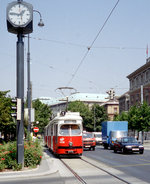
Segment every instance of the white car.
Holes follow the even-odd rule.
[[[96,145],[101,145],[102,143],[102,132],[93,132],[93,136],[94,136],[96,141]]]

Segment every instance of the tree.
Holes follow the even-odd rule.
[[[116,121],[128,121],[128,112],[124,112],[124,110],[121,114],[117,114],[115,115],[113,120]]]
[[[10,91],[3,91],[5,92],[0,91],[0,133],[1,131],[3,135],[4,133],[4,140],[7,141],[10,137],[11,134],[15,135],[16,133],[16,122],[14,121],[13,120],[11,116],[11,110],[12,104],[10,96],[7,97],[7,93]]]
[[[103,106],[99,106],[98,104],[94,104],[92,107],[91,111],[92,113],[92,128],[91,126],[92,130],[97,131],[101,131],[101,123],[104,121],[108,120],[108,114],[107,116],[106,111]]]
[[[134,131],[138,131],[138,132],[142,131],[142,135],[145,130],[146,132],[150,130],[150,106],[145,102],[142,104],[136,105],[131,107],[128,113],[124,112],[123,112],[119,115],[114,118],[114,120],[121,121],[125,120],[128,121],[128,125],[129,129],[133,130]]]
[[[42,103],[38,98],[37,100],[33,101],[33,107],[35,110],[35,121],[34,126],[37,126],[39,127],[39,132],[44,132],[44,127],[49,123],[51,115],[52,115],[51,111],[50,106],[47,105]],[[36,122],[39,122],[38,126],[36,123]]]
[[[75,102],[70,102],[68,106],[68,110],[74,112],[80,112],[80,114],[83,119],[83,125],[84,129],[88,130],[88,132],[91,128],[92,118],[91,110],[90,112],[88,105],[86,105],[82,102],[78,101],[73,101]]]

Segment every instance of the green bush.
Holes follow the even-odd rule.
[[[17,148],[16,142],[10,142],[6,144],[0,144],[0,171],[2,171],[6,169],[20,170],[22,168],[21,164],[17,164],[16,157],[17,152],[16,148]],[[41,163],[42,155],[42,147],[38,141],[37,139],[35,142],[30,141],[28,142],[24,142],[24,167],[34,167]]]
[[[25,167],[33,167],[40,164],[40,162],[42,158],[42,147],[41,147],[39,142],[38,141],[37,139],[35,142],[26,142],[24,146],[25,150],[24,155],[24,163]]]

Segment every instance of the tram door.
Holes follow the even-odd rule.
[[[54,146],[55,152],[57,152],[58,140],[58,124],[55,124],[54,127],[54,138],[55,136],[54,141]]]
[[[53,150],[53,124],[51,127],[51,150]]]

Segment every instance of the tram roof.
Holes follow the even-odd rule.
[[[82,120],[82,117],[81,117],[79,112],[71,112],[70,111],[66,112],[63,116],[61,113],[56,114],[58,115],[51,121],[65,120]]]

